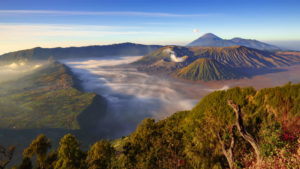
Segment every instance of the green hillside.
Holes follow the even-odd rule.
[[[235,79],[239,78],[240,77],[244,77],[239,73],[235,72],[232,68],[228,67],[227,67],[213,59],[201,58],[198,59],[187,66],[177,71],[176,76],[186,79],[193,80],[200,80],[207,81],[214,80]]]
[[[256,160],[256,156],[252,147],[241,135],[236,128],[236,118],[234,114],[234,110],[227,104],[227,100],[233,100],[233,102],[240,106],[245,130],[257,141],[262,162],[260,168],[270,168],[274,167],[283,168],[297,168],[300,164],[299,158],[300,154],[300,140],[300,84],[294,85],[289,84],[280,87],[264,89],[257,91],[252,88],[233,88],[226,91],[216,91],[203,98],[192,110],[188,111],[177,112],[168,118],[157,122],[151,119],[146,119],[138,126],[137,130],[125,139],[123,143],[117,142],[117,150],[124,152],[119,158],[119,165],[127,166],[129,168],[193,168],[197,169],[220,168],[229,168],[228,163],[223,153],[222,144],[228,150],[230,146],[230,140],[234,137],[233,155],[234,165],[237,168],[255,168]],[[274,164],[278,159],[282,159],[276,165]]]
[[[44,157],[45,161],[39,161],[38,166],[46,166],[49,168],[60,168],[66,165],[81,169],[88,168],[109,168],[132,169],[172,169],[176,168],[181,169],[214,169],[229,168],[265,169],[284,168],[297,169],[300,165],[300,84],[293,85],[290,83],[281,87],[269,88],[256,91],[254,88],[233,88],[226,91],[216,91],[203,98],[192,110],[178,112],[167,118],[157,122],[153,119],[144,119],[133,133],[126,137],[110,142],[104,140],[96,142],[87,152],[80,150],[80,145],[74,136],[69,134],[64,136],[61,140],[58,149],[47,154],[48,147],[44,148],[46,154],[36,154],[37,157]],[[31,149],[33,154],[35,153],[34,145],[43,145],[49,142],[45,136],[41,135],[32,142],[25,152]],[[24,152],[24,159],[22,165],[28,165],[36,159],[31,156],[27,156]]]
[[[31,74],[13,81],[6,82],[0,84],[0,128],[23,129],[46,128],[78,129],[83,127],[87,127],[92,125],[95,118],[105,112],[106,104],[103,98],[93,93],[84,93],[79,90],[78,91],[77,80],[66,66],[56,62],[52,62],[45,65]],[[96,117],[93,117],[89,114],[92,114]],[[81,115],[85,113],[85,117]]]

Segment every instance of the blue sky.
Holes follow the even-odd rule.
[[[243,37],[244,38],[256,39],[277,44],[288,44],[294,48],[300,47],[300,2],[295,0],[200,0],[102,0],[19,0],[0,0],[0,53],[41,46],[44,47],[97,45],[124,42],[132,42],[150,44],[176,44],[183,45],[197,38],[205,33],[211,32],[223,38]]]

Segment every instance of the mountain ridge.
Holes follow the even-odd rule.
[[[243,46],[237,45],[239,46],[221,47],[194,47],[172,46],[167,46],[159,49],[145,56],[133,64],[135,64],[138,66],[139,70],[144,71],[151,73],[156,72],[170,74],[175,74],[178,78],[178,73],[174,73],[184,69],[191,64],[196,60],[200,58],[207,58],[215,60],[221,64],[227,68],[233,70],[237,73],[241,74],[237,76],[229,76],[235,78],[250,77],[259,74],[270,72],[279,71],[277,68],[294,65],[295,64],[300,63],[300,55],[296,52],[280,52],[264,51]],[[186,76],[185,78],[191,80],[197,79],[197,77],[190,76]],[[199,79],[206,81],[211,79],[206,75],[207,79],[201,78]],[[173,57],[178,58],[176,62],[172,61]],[[207,70],[202,70],[205,72],[210,72]],[[225,71],[222,73],[226,74]],[[219,78],[222,79],[227,79],[225,78]]]
[[[253,39],[245,39],[238,37],[237,37],[230,39],[223,39],[211,33],[207,33],[197,39],[186,45],[187,46],[194,46],[213,47],[226,47],[238,45],[245,46],[251,48],[262,50],[274,51],[278,51],[282,50],[281,48],[274,45],[269,44]]]
[[[92,120],[97,116],[103,116],[106,112],[106,100],[101,96],[94,93],[86,93],[81,91],[79,81],[76,76],[74,76],[68,67],[58,62],[54,61],[45,64],[30,74],[17,79],[1,83],[0,86],[0,117],[0,128],[9,129],[35,129],[40,128],[73,129],[94,129],[97,122]]]
[[[128,43],[123,43],[108,45],[99,45],[79,47],[69,47],[63,48],[59,47],[55,48],[43,48],[39,47],[12,52],[7,53],[0,56],[0,61],[7,62],[22,60],[46,60],[50,58],[55,60],[59,59],[76,58],[98,57],[109,56],[125,56],[123,55],[132,56],[145,55],[163,46],[158,45],[145,45],[132,43],[126,42]]]

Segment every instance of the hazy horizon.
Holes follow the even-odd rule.
[[[213,33],[225,39],[229,39],[235,37],[239,37],[247,39],[254,39],[265,42],[274,42],[274,44],[281,44],[285,47],[299,50],[300,38],[300,23],[299,21],[300,15],[298,11],[299,2],[294,0],[282,1],[257,1],[258,3],[246,0],[242,3],[236,0],[226,1],[199,1],[193,0],[188,3],[178,0],[168,1],[147,1],[129,0],[125,1],[117,0],[113,2],[104,0],[99,1],[89,0],[76,0],[72,1],[72,5],[66,1],[45,1],[29,0],[25,2],[21,2],[16,0],[5,0],[0,2],[0,46],[1,44],[0,54],[25,49],[37,47],[60,47],[79,46],[98,45],[128,42],[147,44],[172,45],[184,45],[192,41],[202,35],[209,32]],[[289,43],[276,43],[280,41]],[[297,41],[297,46],[293,43]]]
[[[36,46],[32,46],[32,47],[16,49],[14,50],[0,53],[0,55],[12,52],[16,52],[17,51],[31,49],[40,47],[43,48],[58,48],[62,47],[63,48],[76,47],[95,46],[108,45],[124,43],[133,43],[147,45],[175,45],[184,46],[191,42],[191,41],[184,42],[170,43],[162,44],[164,43],[142,43],[136,42],[124,41],[124,42],[106,43],[100,43],[92,44],[94,43],[89,44],[75,45],[55,46],[57,45],[51,46],[40,46],[42,45]],[[300,51],[300,40],[298,41],[260,41],[262,42],[277,46],[287,50],[293,50]]]

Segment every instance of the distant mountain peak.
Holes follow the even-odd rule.
[[[212,33],[206,33],[208,34],[204,34],[204,35],[188,44],[187,46],[193,46],[212,47],[227,47],[239,45],[244,46],[251,48],[262,50],[272,51],[276,51],[281,50],[279,47],[262,42],[259,41],[254,39],[245,39],[238,37],[231,39],[223,39],[219,37]]]
[[[205,34],[198,39],[203,38],[216,39],[221,39],[221,38],[212,33],[207,33]]]

